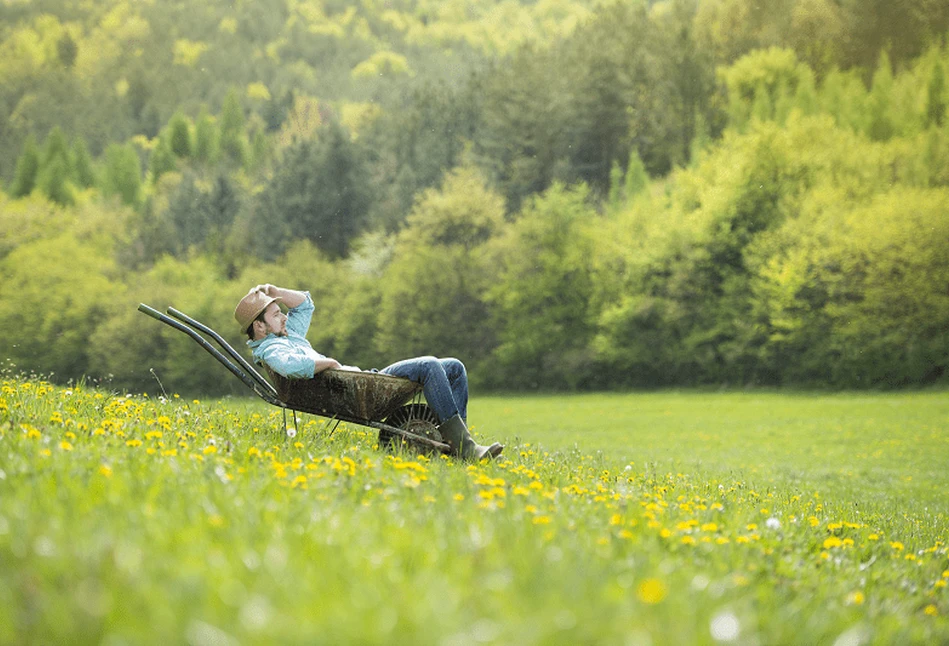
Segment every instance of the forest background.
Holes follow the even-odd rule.
[[[0,350],[7,370],[34,371],[61,383],[83,378],[134,391],[158,391],[157,376],[170,391],[208,395],[235,393],[243,387],[192,342],[136,312],[137,303],[177,307],[243,344],[231,315],[238,299],[260,281],[310,290],[318,306],[309,338],[320,352],[369,369],[415,353],[463,357],[478,389],[560,390],[702,385],[876,388],[945,384],[949,376],[949,4],[936,0],[691,0],[603,2],[595,0],[263,0],[249,1],[5,0],[0,6]]]

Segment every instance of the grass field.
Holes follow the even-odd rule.
[[[247,402],[164,401],[7,378],[0,394],[0,643],[260,643],[579,644],[949,644],[949,504],[949,398],[943,393],[878,394],[684,393],[474,398],[469,411],[477,433],[508,442],[503,461],[473,465],[379,452],[368,429],[343,426],[328,438],[317,418],[306,418],[294,437],[283,435],[279,412]]]

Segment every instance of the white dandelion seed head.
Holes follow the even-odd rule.
[[[712,637],[717,641],[732,642],[739,636],[740,630],[740,621],[734,613],[726,611],[718,614],[713,618],[710,624],[710,632]]]

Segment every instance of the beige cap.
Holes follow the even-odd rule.
[[[246,331],[260,314],[272,303],[282,301],[281,297],[272,297],[254,288],[246,295],[241,300],[237,306],[234,313],[235,318],[240,326],[241,331]]]

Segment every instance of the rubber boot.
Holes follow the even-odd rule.
[[[464,421],[459,414],[440,424],[438,429],[444,439],[451,447],[451,455],[467,461],[478,461],[484,458],[492,459],[501,453],[504,447],[496,442],[489,446],[483,446],[476,443],[471,436]]]

